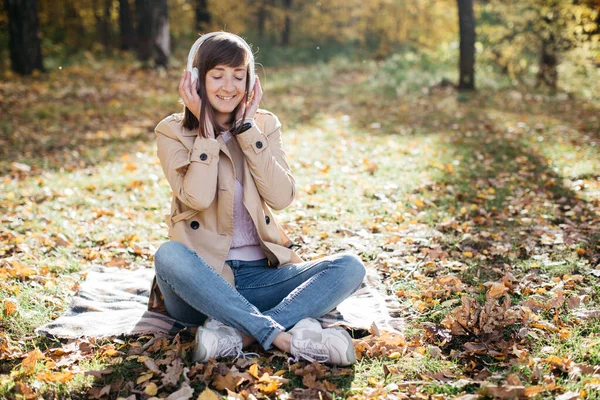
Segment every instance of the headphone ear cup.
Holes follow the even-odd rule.
[[[198,68],[193,68],[191,72],[191,81],[198,80],[199,76],[199,72]],[[199,87],[199,82],[197,82],[196,87],[197,90]]]

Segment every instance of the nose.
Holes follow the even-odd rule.
[[[222,89],[227,92],[230,93],[234,91],[235,89],[234,83],[232,78],[225,78],[223,81]]]

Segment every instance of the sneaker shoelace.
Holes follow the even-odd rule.
[[[225,357],[236,356],[236,358],[240,356],[240,353],[242,353],[240,344],[238,339],[232,336],[227,336],[220,339],[217,344],[217,350],[216,352],[219,357]]]
[[[294,357],[290,357],[294,362],[298,362],[302,358],[310,362],[316,361],[320,363],[326,363],[329,359],[329,355],[325,345],[324,345],[310,341],[303,341],[300,346],[293,345],[297,350],[297,355]]]
[[[260,355],[258,353],[250,352],[243,352],[239,342],[236,337],[228,336],[219,340],[217,344],[217,353],[219,357],[235,357],[235,359],[242,358],[258,357]]]

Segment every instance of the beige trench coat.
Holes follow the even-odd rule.
[[[234,285],[233,273],[225,261],[231,245],[233,233],[233,208],[236,174],[242,175],[244,205],[248,211],[258,231],[261,247],[273,267],[302,261],[292,249],[293,244],[271,213],[271,209],[280,210],[290,205],[295,196],[295,181],[287,162],[281,139],[281,124],[275,114],[259,109],[255,116],[255,126],[232,139],[227,145],[221,136],[216,139],[198,137],[197,132],[186,129],[181,125],[183,114],[174,114],[161,121],[154,130],[157,136],[157,153],[163,170],[173,192],[171,213],[166,216],[170,240],[181,242],[200,256],[205,262],[230,283]],[[148,307],[150,311],[164,312],[164,301],[154,278]],[[235,166],[233,159],[244,160]],[[239,152],[239,157],[232,157],[232,152]]]

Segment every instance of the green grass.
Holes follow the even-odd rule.
[[[418,392],[442,398],[480,390],[474,381],[463,387],[425,378],[442,370],[470,380],[481,367],[494,372],[493,382],[500,383],[510,372],[530,380],[534,366],[548,375],[554,374],[544,362],[546,346],[554,347],[558,356],[593,365],[600,363],[600,349],[593,343],[600,332],[597,322],[577,322],[573,312],[561,307],[555,320],[555,310],[540,312],[538,317],[570,331],[566,339],[538,328],[520,344],[528,350],[528,362],[484,356],[461,357],[466,342],[480,340],[474,336],[454,336],[449,343],[428,336],[427,326],[439,327],[467,295],[485,304],[485,283],[498,281],[509,271],[515,276],[517,290],[509,294],[513,305],[540,295],[541,301],[551,301],[554,287],[567,274],[582,274],[584,280],[564,289],[566,297],[582,293],[588,296],[581,309],[597,309],[600,287],[589,271],[598,264],[597,221],[600,203],[598,147],[589,144],[600,137],[593,124],[598,105],[568,99],[561,101],[514,100],[514,93],[501,89],[466,95],[434,85],[443,77],[455,80],[454,66],[443,60],[406,54],[379,62],[339,57],[320,63],[267,71],[263,107],[277,114],[283,123],[283,141],[297,184],[297,202],[277,216],[292,238],[302,238],[301,256],[308,259],[340,251],[354,251],[371,267],[379,269],[391,294],[397,295],[406,324],[407,353],[402,358],[368,357],[358,362],[346,376],[333,373],[326,379],[337,386],[343,398],[386,387],[393,394],[407,390],[401,383],[414,380]],[[62,73],[17,81],[18,85],[35,84],[40,95],[34,104],[8,103],[13,118],[0,120],[0,138],[8,144],[0,150],[0,212],[4,217],[0,231],[0,273],[10,274],[0,284],[0,299],[15,303],[17,311],[0,319],[0,338],[23,353],[36,347],[43,351],[65,343],[34,337],[34,329],[63,312],[89,264],[122,260],[127,268],[152,267],[154,250],[167,238],[163,215],[169,211],[170,191],[155,155],[152,128],[163,116],[180,109],[176,90],[180,69],[177,65],[167,72],[141,71],[105,61],[108,73],[99,75],[89,66],[65,68]],[[126,352],[130,345],[104,340],[94,345],[95,351],[77,362],[75,379],[64,384],[44,383],[34,376],[44,368],[40,360],[32,376],[20,372],[22,355],[1,361],[0,396],[15,397],[16,383],[27,383],[41,397],[84,398],[89,389],[117,382],[134,382],[147,367],[134,359],[97,356],[100,346],[113,343]],[[598,395],[581,379],[553,375],[565,390],[586,390],[591,399]],[[436,287],[436,278],[454,274],[465,287],[458,292]],[[287,391],[303,387],[302,379],[287,371]],[[34,270],[31,276],[11,277],[16,262]],[[287,369],[285,362],[260,358],[261,368]],[[524,325],[520,323],[504,328],[502,340],[511,340]],[[82,375],[85,370],[114,370],[100,379]],[[196,378],[192,382],[196,397],[209,383]],[[441,357],[430,355],[426,349],[433,344],[442,347]],[[435,249],[442,254],[418,264],[426,252]],[[32,166],[31,172],[15,170],[14,161]],[[58,87],[65,91],[64,101],[55,98]],[[158,360],[165,356],[165,350],[150,354]],[[131,394],[131,387],[120,390],[119,397]],[[550,398],[558,392],[545,392],[541,397]],[[82,102],[81,90],[91,95]],[[384,364],[391,374],[384,377]]]

